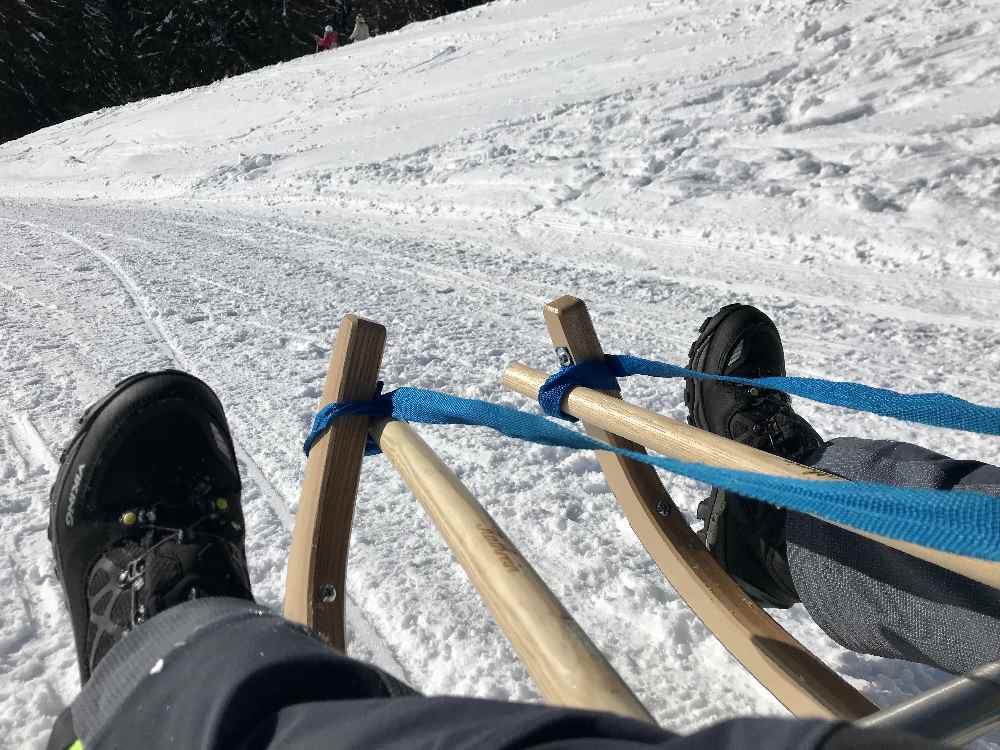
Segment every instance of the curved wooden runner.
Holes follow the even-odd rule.
[[[289,556],[283,612],[285,617],[313,628],[333,647],[345,651],[344,613],[346,566],[358,484],[370,418],[362,416],[346,416],[336,420],[312,447],[307,461]],[[354,315],[347,315],[342,320],[331,357],[320,406],[337,401],[371,400],[375,395],[386,335],[385,327]]]
[[[873,713],[878,708],[814,656],[748,597],[713,558],[674,505],[653,468],[601,450],[596,455],[607,480],[638,537],[672,586],[720,641],[785,707],[795,715],[852,720]],[[582,363],[604,355],[584,302],[574,297],[563,296],[545,306],[544,315],[553,345],[573,362]],[[587,434],[610,444],[643,452],[644,448],[583,419]],[[510,375],[512,368],[504,376],[504,385],[524,393],[524,380]],[[538,385],[534,385],[532,394],[525,394],[537,399]],[[605,398],[621,399],[617,394],[605,394]]]

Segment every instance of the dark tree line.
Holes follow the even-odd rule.
[[[356,13],[364,14],[373,33],[387,33],[414,21],[425,20],[481,4],[482,0],[202,0],[0,0],[0,142],[96,109],[192,87],[312,52],[315,47],[312,35],[330,23],[345,38],[351,33]]]
[[[483,4],[486,0],[353,0],[354,10],[363,14],[372,29],[376,29],[383,33],[398,29],[412,22],[432,19],[447,14],[464,10]]]

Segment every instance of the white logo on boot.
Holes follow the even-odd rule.
[[[81,464],[78,469],[73,482],[69,496],[67,509],[65,517],[65,522],[67,527],[72,527],[74,523],[74,516],[75,506],[80,487],[82,483],[85,468],[87,464]]]

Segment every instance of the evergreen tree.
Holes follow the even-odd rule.
[[[54,122],[61,118],[61,111],[56,107],[58,86],[49,75],[52,57],[58,52],[60,34],[55,23],[39,11],[37,2],[14,2],[0,4],[0,114],[0,141],[10,139],[35,128],[38,123]]]
[[[371,28],[381,33],[393,31],[413,22],[428,20],[447,14],[471,8],[483,4],[484,0],[354,0],[354,10],[364,15]]]
[[[12,138],[40,127],[124,101],[126,92],[121,86],[114,28],[107,0],[20,0],[0,7],[0,141]]]
[[[414,21],[425,20],[480,4],[481,0],[0,0],[0,142],[96,109],[193,87],[312,52],[315,48],[312,35],[330,24],[346,39],[353,27],[356,13],[364,13],[372,30],[387,33]]]

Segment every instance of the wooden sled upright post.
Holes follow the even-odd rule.
[[[346,564],[360,471],[368,432],[369,417],[349,415],[336,420],[313,445],[307,461],[288,562],[283,613],[285,617],[313,628],[334,648],[345,651],[344,615]],[[320,406],[339,401],[371,400],[375,395],[386,335],[385,327],[353,315],[347,315],[342,320],[331,357]]]
[[[487,605],[547,702],[555,705],[600,710],[655,723],[638,699],[493,519],[457,477],[407,423],[392,419],[373,423],[372,436],[420,502]]]
[[[638,537],[672,586],[724,645],[789,711],[796,715],[853,720],[873,713],[878,708],[815,657],[749,598],[715,560],[677,510],[653,468],[610,453],[598,451],[597,458],[609,484]],[[581,363],[605,356],[584,302],[572,296],[562,296],[545,306],[544,315],[551,339],[563,363]],[[582,424],[590,436],[616,446],[645,452],[639,445],[586,421]],[[504,384],[522,392],[508,370],[504,377]],[[604,394],[618,399],[617,394]]]

